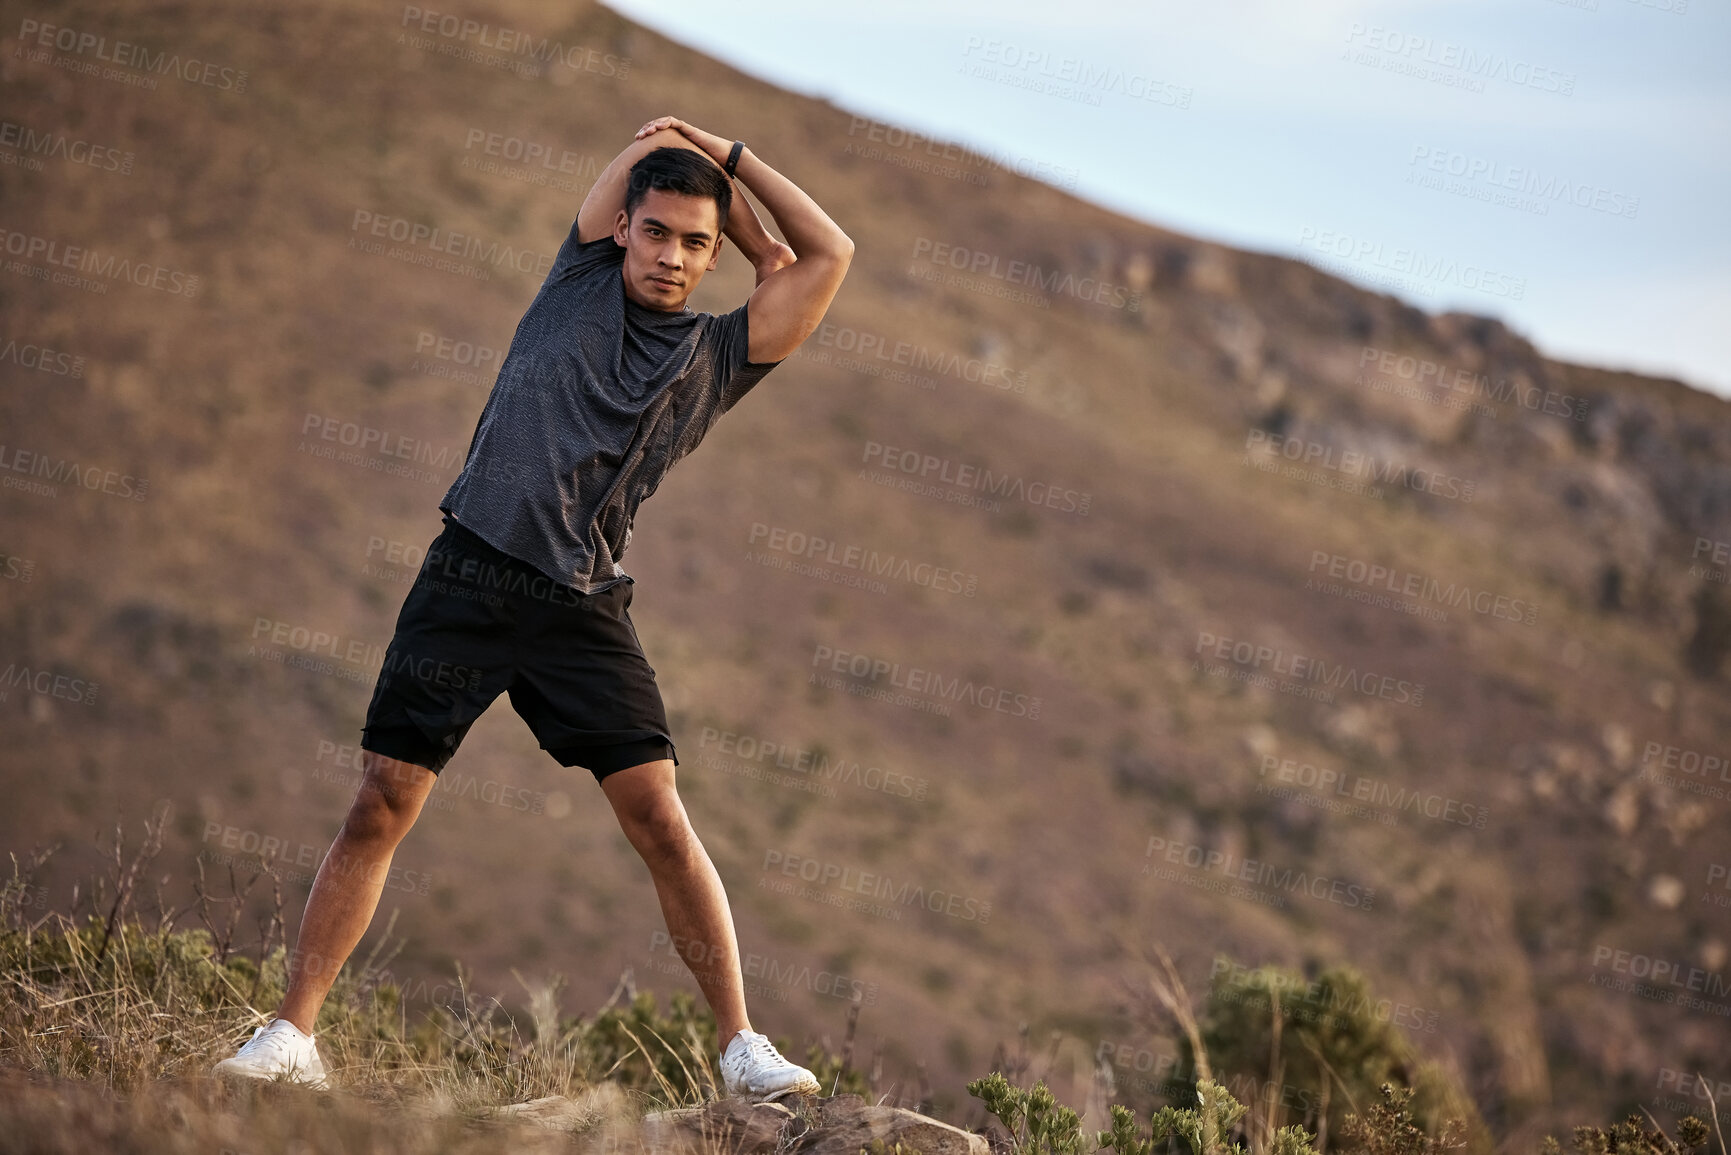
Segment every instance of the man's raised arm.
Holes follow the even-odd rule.
[[[748,360],[758,363],[779,361],[791,354],[818,325],[843,280],[855,248],[854,243],[804,191],[762,161],[747,146],[736,163],[735,176],[767,207],[796,259],[761,279],[747,302]],[[639,141],[675,128],[719,164],[724,164],[733,142],[705,132],[673,117],[661,117],[644,126]]]
[[[652,130],[646,125],[631,145],[627,146],[600,174],[586,196],[577,216],[578,240],[585,243],[613,233],[618,215],[625,207],[630,169],[648,153],[662,147],[678,147],[709,155],[685,135],[673,128]],[[735,194],[722,235],[732,240],[756,271],[758,283],[795,260],[792,250],[769,234],[747,200],[739,194],[735,185]]]

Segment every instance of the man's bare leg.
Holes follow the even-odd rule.
[[[436,781],[436,774],[425,767],[362,751],[364,775],[342,827],[316,875],[291,960],[289,982],[278,1016],[310,1036],[319,1011],[338,973],[372,922],[395,850],[414,823]]]
[[[663,758],[609,774],[599,782],[619,820],[623,832],[649,868],[671,938],[696,946],[696,959],[683,955],[717,1019],[719,1049],[724,1053],[735,1033],[749,1029],[737,943],[728,901],[718,873],[696,835],[675,788],[675,763]]]

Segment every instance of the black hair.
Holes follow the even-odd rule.
[[[721,167],[712,160],[691,149],[676,147],[659,147],[649,152],[633,165],[629,172],[625,206],[628,219],[633,216],[637,207],[651,189],[675,192],[687,195],[712,198],[716,202],[718,213],[718,230],[725,227],[732,199],[731,184]]]

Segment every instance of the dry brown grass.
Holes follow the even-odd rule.
[[[202,878],[187,908],[142,913],[134,898],[160,841],[160,816],[130,856],[116,831],[109,875],[84,891],[81,915],[51,912],[30,918],[22,902],[48,855],[12,860],[12,876],[0,890],[0,1104],[0,1147],[45,1151],[287,1151],[473,1152],[565,1149],[580,1139],[583,1151],[639,1151],[638,1122],[647,1111],[695,1105],[720,1097],[709,1055],[715,1048],[714,1020],[680,993],[660,1012],[652,995],[622,982],[612,999],[587,1019],[560,1013],[558,980],[524,985],[522,1008],[473,997],[461,971],[446,1003],[414,1006],[386,976],[390,953],[381,949],[345,968],[317,1023],[320,1052],[340,1089],[333,1092],[209,1077],[210,1065],[234,1052],[279,1001],[287,977],[280,889],[264,915],[256,913],[258,888],[275,884],[271,872],[229,881],[220,899]],[[553,1129],[499,1117],[499,1108],[551,1096],[571,1099]],[[865,1090],[860,1076],[824,1054],[806,1060],[844,1090]],[[257,922],[258,934],[245,949],[240,944],[243,918]]]

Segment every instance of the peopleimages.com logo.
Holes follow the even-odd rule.
[[[1397,815],[1406,813],[1475,829],[1484,829],[1489,814],[1484,806],[1362,774],[1271,755],[1263,755],[1258,771],[1261,780],[1255,792],[1304,801],[1300,791],[1311,796],[1326,809],[1340,808],[1392,825]]]
[[[107,293],[108,283],[117,281],[189,298],[196,296],[202,283],[199,275],[89,246],[69,243],[58,237],[0,228],[0,252],[17,260],[7,262],[6,271],[49,283],[66,284],[101,295]],[[40,259],[44,265],[34,265]]]
[[[1431,295],[1438,285],[1483,292],[1489,295],[1514,300],[1524,300],[1527,278],[1454,257],[1429,253],[1408,246],[1387,246],[1381,240],[1305,225],[1300,228],[1297,247],[1312,249],[1328,259],[1316,263],[1328,271],[1338,271],[1330,266],[1335,261],[1396,277],[1394,284],[1410,285],[1420,294]]]
[[[1597,944],[1590,961],[1594,972],[1587,984],[1693,1010],[1705,1011],[1720,1016],[1731,1017],[1731,1002],[1714,1002],[1731,996],[1731,982],[1724,973],[1676,960]]]
[[[1589,413],[1586,399],[1539,388],[1533,384],[1504,376],[1493,378],[1487,373],[1393,350],[1366,345],[1361,348],[1358,367],[1361,375],[1368,366],[1382,376],[1408,381],[1420,388],[1434,387],[1446,393],[1501,404],[1514,404],[1531,411],[1584,421]]]
[[[901,699],[916,695],[932,704],[964,703],[985,710],[1035,720],[1040,717],[1043,698],[961,676],[948,677],[935,670],[912,666],[859,652],[838,649],[820,643],[814,647],[808,683],[871,697],[886,696],[905,704]],[[823,669],[861,681],[853,683],[816,672]],[[892,689],[885,691],[880,686],[880,679]]]
[[[1422,684],[1341,663],[1331,663],[1319,657],[1204,632],[1198,633],[1191,670],[1218,676],[1219,667],[1202,668],[1204,657],[1235,665],[1243,676],[1236,679],[1274,688],[1274,679],[1282,679],[1281,684],[1298,686],[1313,682],[1330,689],[1346,689],[1362,695],[1418,708],[1422,706],[1425,688]]]
[[[35,450],[0,444],[0,487],[52,498],[59,497],[59,485],[68,484],[87,490],[134,501],[143,501],[150,491],[148,479],[95,464],[83,464],[72,458],[60,458]]]
[[[106,79],[125,81],[141,87],[155,89],[155,78],[172,77],[185,83],[241,93],[246,91],[249,72],[171,50],[153,50],[146,45],[126,40],[109,38],[86,27],[73,28],[26,18],[20,22],[18,38],[29,59],[42,59],[47,53],[30,51],[28,46],[89,58],[89,65],[69,69],[75,72],[98,72]],[[117,70],[101,68],[106,63],[134,70],[134,75],[114,74]]]
[[[1486,82],[1493,80],[1563,96],[1574,95],[1576,74],[1495,51],[1353,20],[1349,25],[1343,57],[1349,61],[1476,92],[1485,91]]]
[[[768,848],[760,869],[765,872],[776,870],[781,874],[817,886],[865,896],[891,905],[884,909],[899,919],[899,908],[918,907],[955,918],[985,924],[990,918],[992,902],[906,880],[898,884],[889,874],[862,870],[857,867]]]
[[[1028,286],[1037,292],[1063,296],[1133,312],[1139,309],[1141,292],[1091,276],[1077,277],[1074,273],[1061,269],[1047,269],[1037,264],[1019,259],[1005,260],[998,254],[923,237],[915,238],[912,255],[915,271],[922,260],[935,267],[952,269],[969,276],[979,276],[1009,284]]]
[[[444,55],[497,67],[531,78],[542,76],[546,67],[556,62],[575,72],[582,72],[622,80],[629,75],[633,60],[579,44],[567,44],[552,37],[489,23],[453,13],[407,5],[403,6],[398,42]],[[488,55],[481,48],[499,55]]]
[[[1141,874],[1165,881],[1174,881],[1283,909],[1289,894],[1327,902],[1350,909],[1369,911],[1374,907],[1375,887],[1240,855],[1158,835],[1149,835]],[[1187,875],[1171,867],[1183,868]]]

